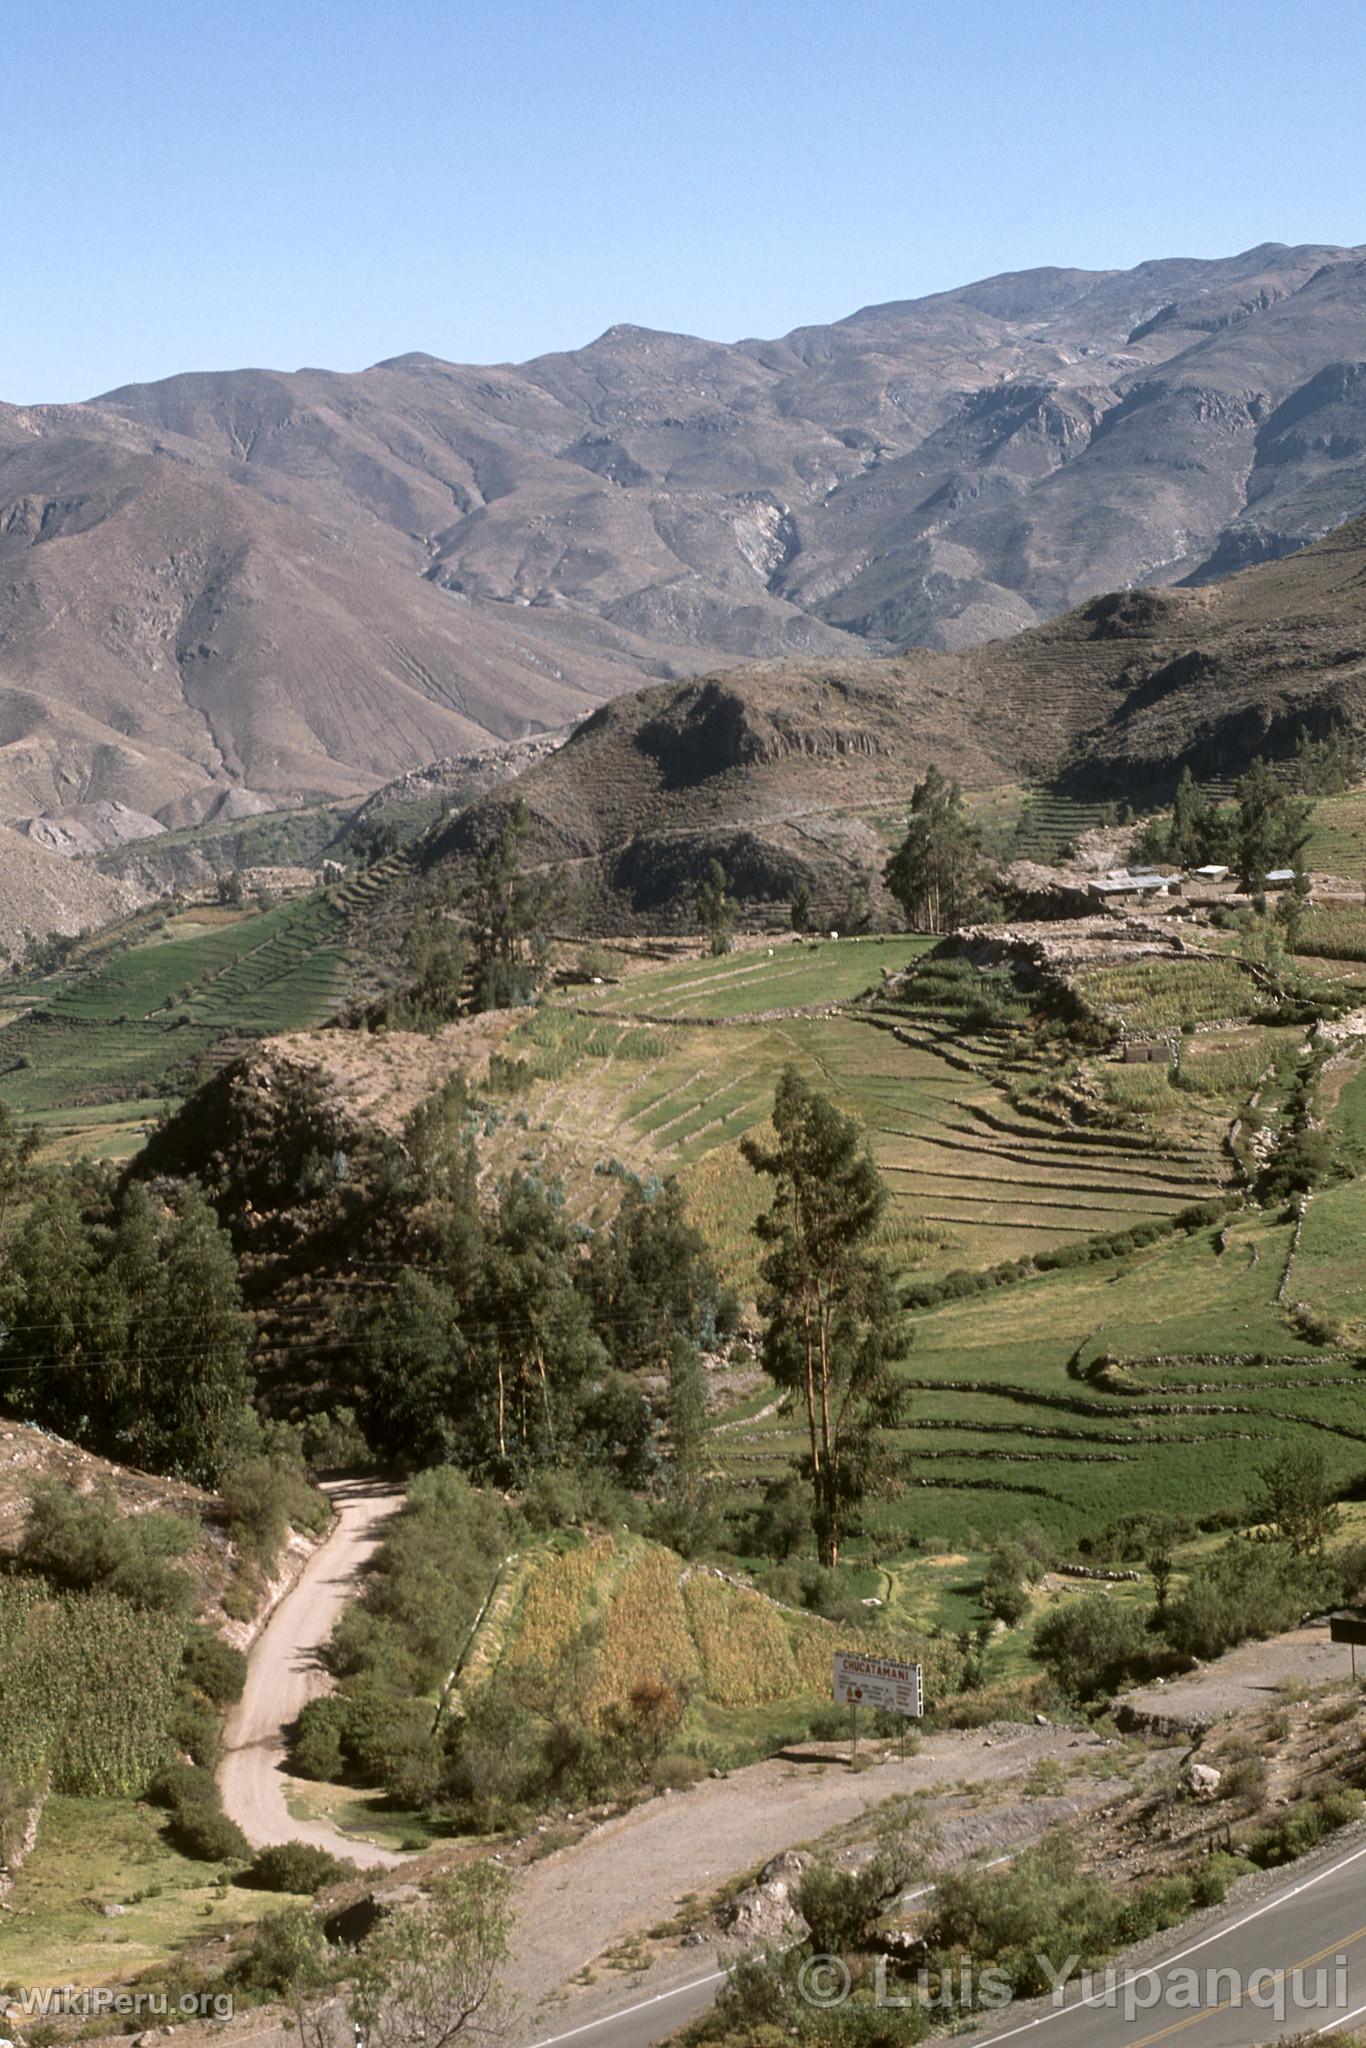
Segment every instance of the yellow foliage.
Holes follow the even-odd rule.
[[[505,1658],[510,1667],[547,1667],[588,1619],[589,1596],[596,1579],[615,1553],[612,1538],[603,1537],[567,1549],[542,1561],[531,1578],[523,1597],[520,1623]]]
[[[612,1703],[627,1700],[633,1687],[642,1681],[694,1684],[702,1677],[698,1657],[689,1629],[679,1582],[681,1564],[676,1554],[654,1545],[644,1545],[630,1560],[606,1606],[594,1679],[587,1705],[594,1717]]]
[[[706,1692],[713,1701],[724,1706],[753,1706],[789,1698],[803,1689],[779,1609],[757,1594],[740,1591],[707,1574],[695,1572],[685,1581],[684,1596],[689,1623],[701,1657]]]

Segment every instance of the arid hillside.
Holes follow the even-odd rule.
[[[117,799],[170,825],[198,822],[230,792],[271,803],[356,797],[440,755],[566,724],[622,690],[755,659],[839,661],[918,646],[955,649],[1018,631],[1109,588],[1207,578],[1282,555],[1366,508],[1366,257],[1360,249],[1264,245],[1224,261],[1155,261],[1123,273],[1044,268],[864,310],[834,324],[728,345],[619,325],[585,348],[515,366],[470,368],[409,354],[356,374],[243,370],[127,387],[74,407],[0,408],[0,821]]]
[[[607,925],[673,921],[685,911],[709,858],[720,857],[741,900],[785,904],[800,885],[830,910],[883,857],[874,830],[851,813],[904,800],[931,760],[970,788],[1059,778],[1096,798],[1162,799],[1186,763],[1204,780],[1234,776],[1257,754],[1287,755],[1302,725],[1318,735],[1339,725],[1366,734],[1366,521],[1359,521],[1295,556],[1200,588],[1133,591],[1101,598],[1043,627],[957,655],[919,651],[881,662],[753,665],[740,672],[643,691],[595,712],[560,751],[519,780],[515,794],[528,806],[530,859],[565,863]],[[472,806],[426,840],[419,856],[429,873],[467,864],[515,793],[507,789]]]

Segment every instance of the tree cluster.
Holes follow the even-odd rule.
[[[1239,780],[1232,805],[1213,804],[1196,782],[1189,767],[1183,770],[1167,823],[1150,822],[1135,847],[1136,858],[1167,861],[1186,869],[1215,864],[1233,867],[1243,888],[1260,892],[1269,873],[1285,868],[1298,870],[1310,832],[1313,801],[1296,794],[1286,779],[1259,757]]]
[[[906,835],[884,870],[884,880],[912,928],[933,933],[948,932],[978,914],[986,886],[987,874],[980,835],[968,816],[958,783],[949,781],[933,763],[912,794]]]
[[[697,1351],[734,1320],[739,1305],[722,1291],[699,1232],[688,1222],[677,1183],[628,1184],[614,1221],[596,1233],[570,1221],[559,1188],[520,1171],[483,1192],[470,1127],[431,1117],[413,1136],[424,1226],[413,1257],[356,1326],[363,1428],[375,1451],[409,1468],[449,1462],[500,1485],[523,1484],[545,1467],[602,1467],[629,1484],[650,1484],[659,1464],[654,1421],[640,1376],[657,1373],[669,1383],[668,1418],[677,1464],[694,1460],[701,1424],[696,1401]]]
[[[0,1287],[0,1384],[7,1409],[120,1461],[213,1486],[231,1462],[243,1430],[251,1387],[251,1322],[242,1310],[237,1265],[228,1239],[198,1188],[184,1181],[153,1189],[136,1181],[115,1192],[101,1182],[87,1187],[64,1175],[42,1189],[8,1239]]]

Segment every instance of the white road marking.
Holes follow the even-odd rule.
[[[1189,1956],[1235,1933],[1366,1856],[1366,1847],[1362,1847],[1227,1926],[1213,1932],[1158,1964],[1125,1977],[1123,1982],[1126,1987],[1160,1975]],[[1113,1994],[1107,1989],[987,2038],[989,2047],[1097,2004]]]
[[[633,2005],[608,2014],[597,2020],[585,2023],[556,2036],[532,2044],[532,2048],[557,2048],[557,2044],[605,2027],[659,2003],[724,1979],[727,1973],[722,1969],[655,1995]]]

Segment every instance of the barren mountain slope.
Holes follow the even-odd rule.
[[[226,787],[280,799],[359,795],[428,758],[565,723],[623,688],[759,657],[833,659],[919,644],[956,648],[1030,625],[1104,588],[1206,575],[1279,555],[1366,507],[1366,257],[1361,250],[1265,245],[1230,260],[1150,262],[1130,272],[1032,271],[861,312],[831,325],[734,346],[616,326],[589,347],[522,365],[469,369],[414,354],[354,375],[241,371],[125,388],[80,407],[0,408],[0,817],[12,821],[107,796],[174,823],[202,817]]]
[[[25,932],[44,938],[52,932],[72,934],[110,922],[145,900],[146,893],[130,882],[109,879],[85,863],[71,860],[0,825],[0,964],[22,951]]]
[[[428,872],[465,867],[515,796],[527,804],[529,858],[569,864],[608,924],[683,918],[709,857],[723,859],[737,894],[752,904],[784,904],[801,884],[828,907],[881,857],[876,838],[850,811],[906,796],[932,760],[971,788],[1060,776],[1116,798],[1162,797],[1186,762],[1204,779],[1237,774],[1256,753],[1288,754],[1302,725],[1319,734],[1340,724],[1366,736],[1366,519],[1294,556],[1197,589],[1132,591],[1099,598],[1049,625],[957,655],[924,651],[861,664],[757,664],[737,673],[646,690],[601,708],[551,757],[508,789],[479,801],[431,836],[419,851]]]

